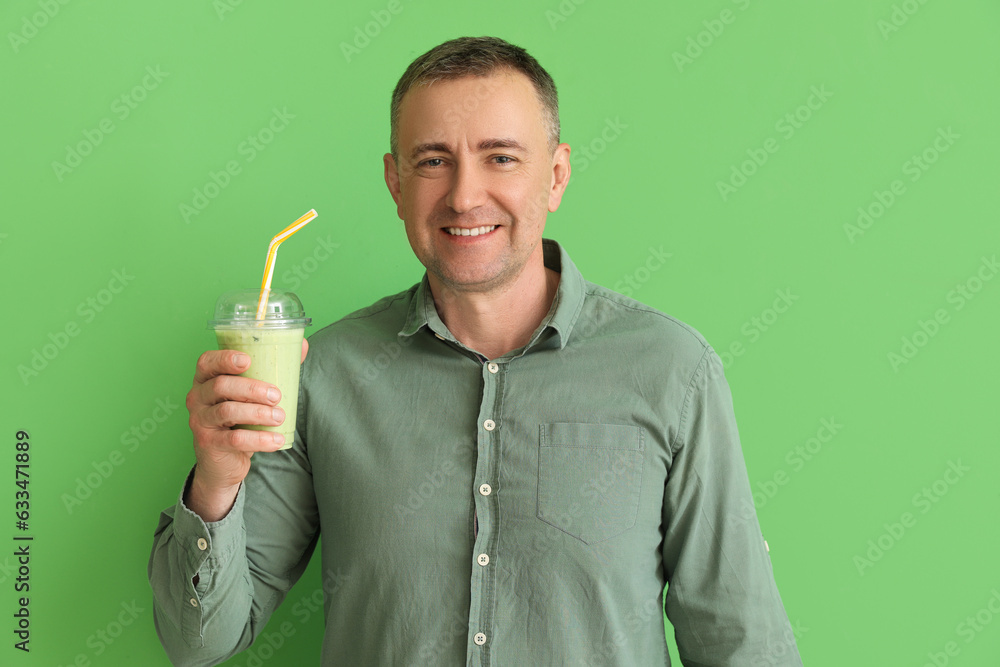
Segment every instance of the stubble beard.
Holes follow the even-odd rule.
[[[425,267],[445,289],[455,293],[486,293],[502,290],[504,286],[513,283],[524,267],[516,264],[507,253],[493,261],[493,266],[484,269],[480,278],[474,279],[455,274],[446,264],[436,257],[429,260]],[[481,270],[477,264],[477,272]]]
[[[513,283],[523,270],[528,256],[518,265],[516,251],[509,244],[500,250],[500,255],[490,260],[492,266],[486,268],[481,278],[477,279],[464,278],[450,270],[447,264],[436,254],[431,254],[424,265],[428,272],[434,275],[437,280],[445,289],[458,293],[482,293],[500,290],[505,286]],[[509,232],[516,226],[512,216],[504,211],[499,211],[495,214],[480,216],[484,219],[462,219],[457,215],[445,213],[433,216],[429,222],[436,233],[447,233],[440,230],[446,227],[473,227],[499,225],[501,231],[508,234],[508,243],[510,238]],[[476,273],[482,270],[482,265],[476,265]]]

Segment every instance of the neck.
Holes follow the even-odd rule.
[[[452,334],[464,345],[489,359],[497,358],[528,343],[532,335],[549,311],[558,287],[560,275],[544,266],[540,246],[537,258],[532,257],[519,276],[511,283],[486,292],[458,290],[443,284],[432,274],[428,276],[437,312]]]

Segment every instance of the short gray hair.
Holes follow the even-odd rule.
[[[508,70],[524,73],[533,85],[544,110],[550,151],[554,151],[559,142],[560,131],[557,90],[552,78],[526,50],[498,38],[485,37],[463,37],[444,42],[415,59],[408,67],[397,84],[392,95],[390,114],[390,149],[394,160],[398,161],[398,130],[400,106],[405,94],[414,86],[430,84],[436,81],[457,79],[469,76],[486,77],[497,71]]]

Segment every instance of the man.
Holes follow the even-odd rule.
[[[546,213],[557,209],[570,177],[570,146],[560,143],[556,91],[550,77],[524,50],[494,38],[464,38],[443,44],[413,61],[395,89],[391,117],[391,153],[384,157],[384,176],[414,252],[427,270],[422,282],[314,333],[304,355],[295,447],[277,453],[280,437],[231,425],[281,423],[275,387],[236,376],[248,362],[232,350],[203,353],[188,400],[197,463],[177,505],[162,514],[150,563],[158,633],[175,664],[212,665],[249,646],[303,570],[321,536],[326,619],[324,665],[668,665],[662,597],[686,665],[801,665],[756,519],[745,507],[751,497],[729,395],[718,357],[694,329],[642,304],[585,281],[562,248],[542,237]]]

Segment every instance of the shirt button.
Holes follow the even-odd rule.
[[[444,337],[437,333],[434,333],[435,337],[441,340],[445,340]]]
[[[196,599],[195,598],[191,598],[189,601],[192,607],[198,607],[198,603]]]
[[[207,549],[208,544],[206,540],[203,538],[199,538],[197,541],[197,545],[199,549],[203,551]]]
[[[479,491],[481,495],[487,496],[491,494],[492,489],[490,485],[485,483],[479,487]]]
[[[486,640],[486,635],[481,632],[474,635],[474,641],[476,644],[481,646],[485,644]]]
[[[478,556],[477,561],[481,566],[486,566],[489,562],[489,556],[484,553]]]
[[[488,364],[488,368],[489,372],[493,374],[497,373],[499,368],[498,364],[492,362]]]
[[[484,428],[488,431],[492,431],[495,429],[496,425],[494,421],[489,419],[487,419],[483,424]]]

